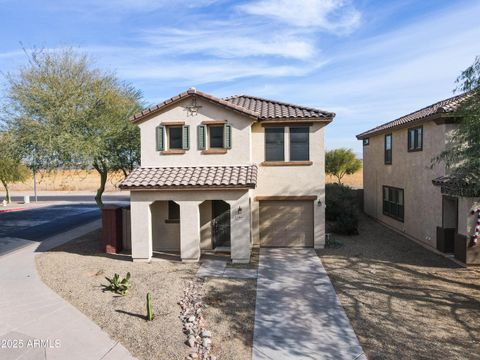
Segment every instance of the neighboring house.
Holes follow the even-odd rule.
[[[325,235],[324,206],[324,126],[331,122],[335,114],[321,110],[243,95],[221,99],[192,88],[136,115],[131,120],[141,128],[141,166],[133,171],[119,187],[131,191],[131,206],[132,256],[135,261],[150,261],[153,251],[179,251],[183,261],[198,261],[202,250],[230,251],[233,262],[249,262],[251,245],[274,247],[323,247]]]
[[[476,217],[471,211],[480,208],[479,199],[468,193],[468,188],[463,188],[462,192],[454,191],[453,183],[459,181],[449,177],[446,167],[441,163],[431,167],[433,158],[437,156],[446,148],[458,123],[458,119],[453,113],[468,95],[462,94],[439,102],[357,135],[357,138],[363,141],[364,181],[364,209],[367,214],[425,244],[443,252],[454,253],[458,259],[467,263],[478,262],[479,248],[471,244],[471,236],[474,231]]]

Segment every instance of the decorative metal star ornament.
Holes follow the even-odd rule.
[[[199,109],[203,106],[197,105],[197,100],[195,96],[192,99],[191,105],[189,105],[185,107],[188,113],[188,115],[193,116],[199,115],[198,114]]]

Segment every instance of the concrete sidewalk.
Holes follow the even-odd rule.
[[[48,239],[39,244],[35,242],[9,254],[0,257],[0,309],[0,343],[6,345],[0,348],[0,359],[4,360],[23,359],[66,359],[77,360],[90,359],[95,360],[103,359],[120,360],[133,358],[123,346],[112,339],[88,318],[45,285],[38,276],[35,265],[35,253],[39,251],[45,251],[80,236],[99,228],[100,222],[96,221]]]
[[[347,317],[337,298],[336,293],[318,257],[313,249],[270,249],[262,248],[260,252],[260,263],[258,273],[253,349],[253,359],[336,359],[367,360]]]

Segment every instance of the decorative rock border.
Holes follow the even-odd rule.
[[[183,331],[187,337],[186,344],[190,347],[191,351],[185,359],[216,360],[215,356],[210,354],[212,343],[212,339],[211,332],[205,328],[205,322],[202,315],[203,309],[207,307],[203,302],[204,288],[203,290],[204,281],[201,279],[197,279],[189,282],[184,290],[184,294],[182,298],[178,303],[181,308],[180,318],[183,324]]]

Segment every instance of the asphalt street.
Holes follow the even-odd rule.
[[[12,212],[0,213],[0,238],[5,237],[9,237],[25,239],[35,241],[41,241],[47,238],[75,227],[100,218],[100,212],[97,206],[92,203],[77,203],[73,204],[64,204],[54,205],[38,208]]]

